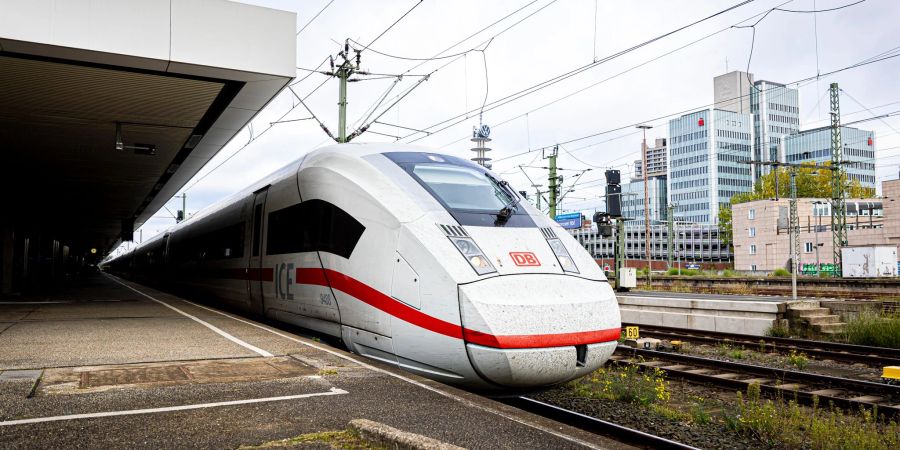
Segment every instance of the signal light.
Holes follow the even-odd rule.
[[[698,121],[698,126],[702,126],[701,127],[705,125],[704,119],[701,116]]]

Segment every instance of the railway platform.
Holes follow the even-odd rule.
[[[508,406],[477,394],[449,387],[358,356],[303,334],[303,330],[276,327],[99,273],[55,294],[0,300],[0,446],[7,448],[117,447],[158,448],[231,448],[266,445],[300,436],[327,436],[308,444],[320,449],[328,447],[327,432],[347,430],[352,419],[366,419],[409,433],[466,448],[628,448],[622,444]]]

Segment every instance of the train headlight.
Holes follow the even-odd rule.
[[[483,275],[496,272],[496,270],[473,240],[468,237],[451,237],[450,239],[463,256],[464,256],[471,266],[479,275]]]
[[[557,238],[549,238],[547,241],[558,260],[563,270],[567,272],[578,273],[579,272],[573,260],[569,254],[561,240]]]

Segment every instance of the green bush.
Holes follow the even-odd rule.
[[[900,348],[900,313],[883,316],[874,312],[865,312],[848,322],[846,328],[846,337],[848,342],[853,344],[894,348]]]
[[[791,276],[791,273],[787,270],[783,268],[777,268],[773,273],[772,271],[772,276],[779,277],[784,277]]]

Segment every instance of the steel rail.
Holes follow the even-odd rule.
[[[833,342],[801,339],[761,336],[702,330],[696,330],[657,326],[639,326],[642,335],[654,337],[662,336],[695,342],[740,344],[749,347],[757,347],[764,344],[766,350],[783,352],[792,349],[801,350],[811,356],[851,362],[860,362],[872,365],[900,365],[900,349],[866,346]],[[622,326],[636,326],[631,324],[622,324]]]
[[[894,404],[900,396],[900,386],[774,368],[643,349],[636,349],[619,345],[617,351],[620,355],[627,354],[677,363],[669,366],[645,362],[629,361],[621,358],[613,359],[614,363],[653,367],[666,371],[671,377],[699,383],[744,390],[751,384],[759,384],[761,392],[771,396],[790,396],[807,405],[813,404],[816,396],[820,405],[831,403],[840,408],[859,411],[860,407],[877,408],[879,413],[889,417],[900,416],[900,409]],[[861,394],[848,398],[822,392],[827,389],[839,389]],[[792,382],[798,384],[807,384],[815,387],[811,390],[801,390],[783,386]],[[866,399],[866,394],[876,393],[888,397],[875,400]],[[722,375],[731,373],[750,376],[742,379]],[[764,383],[755,377],[767,377],[773,379]],[[697,370],[702,367],[710,368],[710,370]],[[774,380],[779,384],[770,384]]]
[[[674,450],[697,450],[697,448],[658,436],[593,417],[524,396],[502,399],[504,403],[515,407],[592,433],[609,437],[621,442],[651,449]]]

